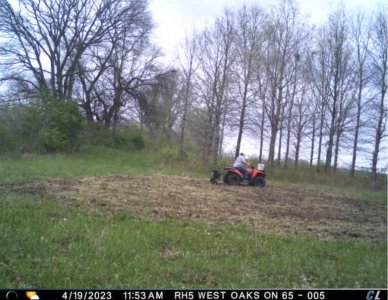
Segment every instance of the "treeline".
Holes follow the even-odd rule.
[[[45,1],[23,0],[16,6],[5,0],[0,0],[0,51],[1,81],[5,87],[1,100],[3,115],[10,117],[9,112],[36,105],[40,108],[64,103],[75,103],[79,108],[78,112],[63,108],[71,117],[74,131],[62,131],[61,126],[48,122],[46,113],[40,118],[42,142],[47,150],[60,149],[65,143],[48,147],[48,141],[55,143],[59,136],[70,144],[79,127],[77,112],[87,123],[99,123],[113,131],[128,123],[147,129],[152,140],[163,133],[168,140],[178,142],[180,156],[184,156],[187,140],[195,143],[201,151],[203,163],[209,166],[216,164],[222,149],[225,134],[232,132],[236,135],[236,155],[240,150],[243,135],[260,140],[260,146],[257,154],[260,160],[267,159],[270,170],[276,166],[276,161],[298,165],[301,158],[329,173],[337,170],[341,155],[351,153],[350,174],[354,175],[359,158],[370,160],[372,168],[372,183],[376,180],[377,164],[383,150],[382,143],[385,137],[387,116],[386,98],[387,82],[387,9],[381,7],[371,14],[348,12],[343,6],[332,12],[324,24],[315,28],[299,11],[295,1],[285,0],[265,9],[259,6],[244,6],[236,11],[225,10],[215,22],[187,37],[179,48],[179,57],[175,66],[167,67],[157,63],[161,52],[149,42],[153,27],[147,0],[120,1],[116,0],[77,0]],[[0,135],[4,135],[2,149],[6,149],[15,132],[9,129],[13,126],[4,122],[0,126]]]
[[[242,135],[246,133],[260,141],[258,153],[260,161],[264,156],[264,145],[269,145],[266,157],[270,168],[281,162],[287,166],[291,161],[298,166],[302,151],[305,160],[318,168],[323,167],[328,172],[336,172],[342,153],[350,153],[352,159],[349,167],[353,176],[359,157],[370,160],[375,177],[378,157],[383,148],[381,143],[385,136],[385,126],[387,119],[386,94],[387,86],[387,11],[381,8],[369,16],[363,13],[349,14],[343,6],[331,13],[326,23],[315,28],[300,14],[294,1],[282,1],[268,11],[257,6],[243,7],[238,11],[227,11],[211,26],[187,39],[181,50],[181,65],[186,83],[190,88],[189,98],[196,107],[189,112],[197,125],[192,128],[202,140],[204,161],[217,161],[224,132],[234,131],[237,136],[236,156],[240,149]]]

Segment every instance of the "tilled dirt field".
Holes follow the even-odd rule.
[[[387,238],[387,218],[386,207],[381,204],[371,201],[367,202],[357,199],[350,198],[339,194],[307,188],[284,186],[274,186],[269,184],[264,188],[258,188],[247,186],[227,186],[223,184],[213,185],[207,180],[178,176],[157,175],[151,176],[130,176],[112,175],[103,177],[89,177],[78,180],[63,180],[59,179],[11,185],[7,187],[9,192],[18,193],[28,193],[43,199],[57,199],[75,206],[83,206],[99,210],[126,210],[138,215],[156,219],[164,218],[195,219],[202,219],[214,223],[224,223],[241,224],[283,234],[305,234],[323,239],[360,239],[381,240]]]

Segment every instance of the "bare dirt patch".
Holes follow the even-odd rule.
[[[364,239],[381,240],[387,238],[387,221],[386,206],[372,201],[366,202],[358,199],[350,198],[340,194],[302,187],[278,186],[267,185],[264,189],[246,186],[233,187],[222,184],[212,185],[208,180],[194,179],[190,177],[158,175],[150,176],[130,176],[112,175],[103,177],[89,177],[78,180],[63,180],[59,179],[14,185],[8,189],[12,192],[34,194],[41,198],[52,198],[64,201],[75,206],[85,206],[93,209],[104,210],[126,210],[138,215],[153,218],[203,219],[215,223],[222,223],[241,224],[283,234],[305,234],[324,239]]]

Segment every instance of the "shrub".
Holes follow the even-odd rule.
[[[0,114],[0,152],[4,153],[7,152],[21,153],[30,152],[51,152],[67,150],[73,150],[78,142],[77,138],[83,123],[83,118],[79,111],[77,104],[70,101],[58,100],[44,96],[35,103],[31,103],[27,105],[15,105],[11,107],[1,109]]]
[[[74,102],[64,101],[48,100],[43,103],[41,114],[43,119],[43,126],[41,132],[42,141],[44,149],[49,152],[69,150],[76,146],[78,134],[82,128],[83,118],[79,111],[78,107]]]
[[[25,152],[35,152],[40,150],[40,141],[39,132],[42,126],[41,124],[41,120],[36,107],[28,106],[15,106],[6,108],[2,108],[0,112],[0,153],[10,153],[19,154]]]
[[[166,163],[171,162],[177,159],[178,155],[177,156],[177,151],[176,147],[174,147],[170,145],[165,145],[160,151],[161,156],[163,161]]]
[[[131,137],[132,144],[134,149],[136,150],[140,150],[144,149],[146,144],[145,137],[142,133],[138,132],[134,132]]]
[[[85,128],[83,135],[83,139],[84,143],[92,145],[100,145],[116,149],[128,151],[138,151],[144,149],[146,145],[146,138],[144,134],[140,129],[135,126],[128,126],[120,128],[112,129],[106,127],[100,123],[89,123]]]
[[[60,132],[58,128],[54,127],[52,128],[43,128],[41,132],[42,139],[42,143],[44,147],[47,152],[54,152],[56,151],[65,149],[69,144],[69,140],[64,134]]]
[[[15,150],[15,145],[14,140],[10,135],[9,131],[1,124],[0,127],[0,153],[4,153],[11,152]]]

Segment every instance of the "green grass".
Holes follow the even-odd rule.
[[[196,176],[206,176],[193,162],[172,165],[165,162],[158,152],[145,151],[132,153],[103,148],[96,148],[76,154],[39,155],[14,159],[0,159],[0,282],[2,287],[76,288],[163,287],[221,287],[225,288],[276,287],[292,288],[315,287],[387,287],[387,241],[324,241],[302,236],[280,236],[269,232],[257,231],[240,226],[208,224],[204,221],[178,220],[153,220],[141,218],[124,211],[112,212],[104,211],[92,212],[82,208],[69,207],[58,201],[43,200],[37,201],[33,196],[8,194],[2,189],[1,184],[55,177],[72,178],[107,175],[112,173],[134,175],[154,172],[178,175],[184,173]],[[372,192],[367,192],[362,197],[375,201]],[[359,194],[357,189],[349,188],[348,193]],[[381,197],[386,196],[386,191],[380,191]],[[285,184],[277,179],[274,184]]]
[[[129,152],[102,147],[95,147],[79,153],[68,154],[34,155],[13,159],[0,159],[0,184],[20,181],[46,179],[51,177],[64,178],[79,178],[87,176],[101,176],[113,173],[131,175],[143,175],[153,173],[161,173],[174,175],[187,174],[195,176],[201,176],[201,169],[197,167],[193,168],[190,164],[186,165],[177,163],[173,168],[167,167],[169,164],[164,163],[160,153],[153,151]]]
[[[287,168],[283,167],[279,167],[275,169],[272,175],[274,178],[287,183],[293,183],[308,182],[312,184],[323,185],[338,186],[368,189],[370,186],[370,175],[366,172],[356,172],[354,177],[350,177],[349,170],[340,169],[335,172],[327,174],[322,170],[318,173],[315,168],[310,168],[309,165],[301,165],[298,167],[290,166]],[[387,179],[386,175],[379,175],[378,178],[377,184],[380,189],[386,190],[387,183]]]
[[[387,205],[387,175],[379,174],[377,184],[378,188],[375,190],[370,190],[370,179],[369,174],[362,172],[356,172],[354,177],[349,176],[349,172],[344,170],[338,170],[337,173],[331,174],[326,174],[323,172],[317,173],[314,167],[312,170],[308,165],[302,165],[297,168],[291,166],[287,168],[282,167],[275,170],[269,177],[272,182],[278,185],[298,186],[302,186],[332,191],[356,198],[366,201],[375,201]]]
[[[0,160],[0,183],[41,179],[52,177],[77,178],[88,176],[98,176],[111,173],[130,174],[145,173],[150,172],[153,166],[156,162],[155,155],[149,152],[126,152],[112,149],[102,148],[95,148],[84,152],[73,154],[32,155],[16,159],[10,159]]]
[[[141,219],[126,212],[89,212],[84,209],[69,208],[59,202],[49,201],[38,202],[27,197],[4,195],[1,196],[0,225],[0,275],[2,286],[15,287],[111,288],[116,287],[221,287],[225,288],[276,287],[300,288],[307,287],[386,287],[387,246],[384,242],[378,243],[335,241],[322,241],[299,236],[286,237],[252,230],[239,226],[211,225],[201,221],[177,221],[168,219],[159,221]]]

